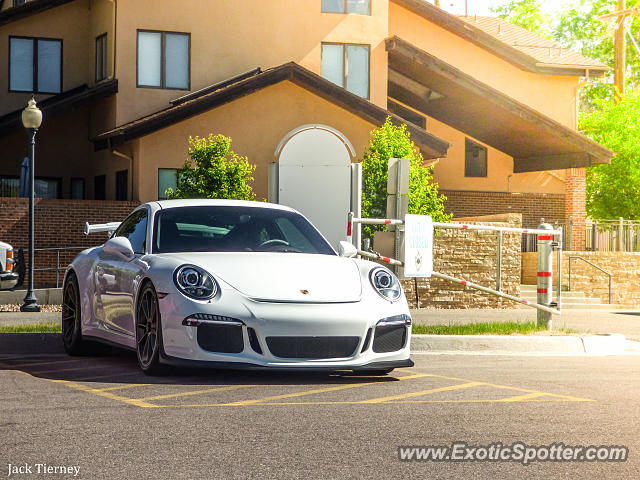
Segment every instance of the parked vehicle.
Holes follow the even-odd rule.
[[[413,366],[409,356],[411,320],[402,287],[393,273],[378,264],[355,258],[356,248],[344,241],[339,256],[317,229],[300,213],[287,207],[265,203],[221,200],[178,200],[144,203],[120,224],[105,224],[103,228],[88,225],[85,231],[116,230],[104,245],[81,252],[67,269],[64,280],[62,322],[64,346],[70,355],[82,351],[86,339],[96,339],[135,350],[140,368],[149,375],[157,372],[161,363],[250,369],[261,368],[338,371],[347,370],[370,374],[385,374],[397,367]]]
[[[4,290],[13,288],[18,284],[19,276],[15,270],[14,257],[14,251],[12,246],[4,242],[0,242],[0,290]]]

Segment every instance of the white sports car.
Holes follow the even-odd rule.
[[[86,340],[97,340],[136,350],[140,368],[147,374],[157,373],[163,364],[207,366],[226,368],[349,371],[371,374],[386,374],[396,367],[414,366],[410,356],[411,317],[403,291],[395,274],[378,264],[354,258],[356,251],[352,245],[342,241],[339,256],[307,218],[291,208],[266,203],[219,200],[178,200],[153,202],[139,206],[122,223],[93,227],[87,225],[88,231],[116,230],[104,245],[81,252],[68,267],[64,278],[62,321],[64,349],[71,355],[86,349]]]

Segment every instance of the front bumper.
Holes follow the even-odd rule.
[[[351,303],[326,304],[275,303],[254,301],[243,296],[234,290],[225,290],[222,295],[225,301],[199,302],[191,300],[178,293],[172,293],[160,300],[163,342],[163,362],[171,364],[244,369],[263,369],[319,371],[344,370],[361,371],[413,366],[410,356],[411,325],[402,326],[402,340],[398,349],[376,348],[376,326],[381,319],[410,314],[405,300],[394,303],[376,299]],[[183,325],[183,319],[197,313],[213,315],[235,319],[241,322],[236,331],[242,333],[236,349],[229,349],[232,353],[203,348],[198,336],[198,327]],[[349,354],[342,356],[328,354],[324,356],[315,351],[310,355],[298,357],[289,353],[276,356],[272,351],[274,339],[319,339],[320,343],[325,340],[350,338],[355,343]]]
[[[7,272],[3,272],[5,273],[0,273],[0,290],[4,290],[13,288],[17,285],[19,277],[17,273]]]

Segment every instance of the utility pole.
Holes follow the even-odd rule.
[[[624,94],[625,88],[626,54],[626,34],[632,35],[626,23],[628,18],[640,15],[640,8],[635,7],[626,9],[626,0],[618,0],[617,6],[618,10],[609,14],[598,17],[598,20],[605,21],[614,21],[616,24],[614,44],[615,46],[615,60],[614,83],[617,90],[616,95],[618,98]],[[631,40],[636,44],[635,40],[631,36]]]
[[[626,37],[624,25],[626,16],[621,14],[618,18],[618,27],[615,34],[615,71],[614,82],[618,91],[617,93],[621,98],[624,94],[625,84],[626,54]],[[626,7],[626,0],[618,0],[618,12],[624,11]]]

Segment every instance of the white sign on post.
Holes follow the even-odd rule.
[[[415,215],[409,214],[405,216],[405,238],[404,275],[407,277],[431,277],[433,269],[433,224],[431,216]]]

